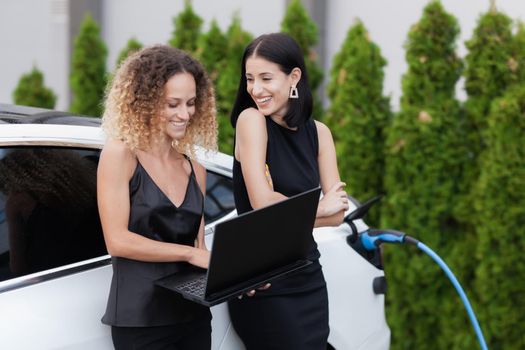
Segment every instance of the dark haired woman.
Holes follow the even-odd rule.
[[[106,100],[103,127],[109,138],[101,154],[98,170],[98,204],[105,241],[112,258],[113,275],[106,312],[101,322],[112,326],[112,338],[115,349],[209,349],[211,345],[211,315],[208,309],[154,285],[154,280],[175,273],[189,264],[204,268],[208,266],[209,254],[204,243],[203,209],[206,173],[204,167],[190,158],[194,153],[194,145],[198,144],[207,149],[214,149],[216,145],[215,107],[212,87],[206,73],[198,62],[182,51],[165,45],[159,45],[140,50],[125,60],[116,73]]]
[[[233,174],[235,200],[238,213],[242,213],[271,204],[320,185],[324,194],[319,203],[315,226],[336,226],[342,222],[344,212],[348,207],[348,200],[338,173],[334,143],[329,129],[323,124],[312,119],[312,96],[309,86],[302,52],[297,43],[286,34],[276,33],[260,36],[250,43],[244,51],[240,84],[230,120],[236,129]],[[328,319],[328,303],[326,285],[319,261],[320,254],[312,236],[309,258],[314,261],[312,265],[286,278],[273,282],[271,288],[259,291],[252,298],[242,298],[229,302],[229,309],[234,327],[248,349],[325,349],[329,332]]]

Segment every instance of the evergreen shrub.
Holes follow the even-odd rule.
[[[472,247],[477,253],[479,263],[476,270],[476,281],[475,286],[480,296],[480,307],[477,314],[489,346],[493,350],[514,349],[525,349],[525,338],[522,327],[525,323],[525,298],[525,263],[522,255],[525,250],[525,118],[525,86],[522,82],[509,89],[504,95],[493,102],[486,122],[487,126],[484,136],[486,150],[481,161],[480,176],[474,191],[477,238],[477,244]]]
[[[455,98],[455,86],[460,77],[462,64],[456,53],[456,43],[459,33],[459,27],[455,18],[447,13],[439,1],[431,1],[424,9],[421,19],[411,27],[405,46],[408,69],[402,80],[402,95],[400,109],[387,133],[385,188],[388,195],[383,204],[382,227],[400,230],[419,239],[437,252],[446,262],[452,246],[459,235],[452,208],[457,198],[459,175],[466,154],[462,140],[462,126],[460,105]],[[448,312],[444,306],[447,300],[459,303],[456,293],[438,266],[427,256],[408,247],[388,246],[384,248],[386,276],[389,282],[389,290],[387,294],[387,317],[393,334],[392,349],[445,349],[450,347],[449,327],[458,323],[454,318],[460,318],[463,327],[470,327],[461,306],[454,312]]]
[[[30,72],[22,75],[13,93],[13,99],[15,104],[29,106],[47,108],[52,110],[55,106],[56,100],[57,98],[54,92],[49,88],[44,85],[44,75],[35,65]]]
[[[172,37],[168,43],[172,46],[181,49],[193,54],[197,51],[198,40],[201,34],[201,30],[203,21],[201,17],[197,15],[194,11],[190,0],[185,0],[185,6],[183,11],[181,12],[173,19],[174,29],[172,33]]]
[[[360,20],[349,30],[340,50],[334,57],[328,89],[328,94],[331,100],[330,107],[326,115],[326,121],[332,132],[336,146],[339,170],[342,180],[347,183],[346,190],[349,194],[361,201],[366,200],[371,197],[383,193],[384,159],[384,145],[385,129],[392,118],[388,99],[382,95],[384,75],[383,70],[387,61],[382,57],[379,47],[371,41],[368,31]],[[380,223],[378,207],[372,208],[367,218],[367,224],[377,227]]]
[[[102,105],[106,83],[106,64],[107,50],[105,45],[100,36],[100,27],[88,13],[85,17],[81,25],[79,33],[74,42],[73,53],[71,65],[70,83],[73,94],[73,99],[70,108],[71,112],[90,116],[101,117]]]
[[[226,33],[227,43],[227,49],[224,64],[216,82],[217,110],[219,134],[219,150],[227,154],[233,154],[233,138],[234,132],[230,120],[231,109],[235,100],[240,78],[242,56],[245,48],[252,39],[252,35],[242,29],[240,17],[236,13]]]

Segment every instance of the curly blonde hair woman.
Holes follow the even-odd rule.
[[[103,120],[103,128],[110,136],[123,141],[133,150],[140,149],[147,150],[152,142],[158,142],[162,131],[161,122],[156,116],[159,112],[164,96],[164,86],[170,76],[179,71],[185,71],[193,75],[197,86],[196,107],[195,116],[188,125],[183,139],[177,141],[174,145],[179,152],[194,155],[194,145],[198,145],[210,150],[216,150],[217,126],[214,93],[212,85],[204,69],[198,62],[182,51],[165,45],[158,45],[134,53],[123,62],[115,75],[107,95]]]
[[[154,286],[155,280],[187,268],[189,264],[204,268],[208,267],[209,253],[204,244],[204,229],[203,210],[206,175],[204,167],[190,158],[195,152],[194,146],[198,145],[207,150],[215,150],[217,132],[213,91],[210,81],[200,63],[183,51],[164,45],[157,45],[140,50],[125,60],[118,70],[107,95],[103,125],[108,137],[99,161],[97,183],[98,206],[107,249],[112,257],[113,275],[107,306],[102,322],[111,326],[113,343],[116,349],[153,349],[169,347],[184,349],[209,349],[211,345],[211,315],[209,309],[184,299],[178,295]]]

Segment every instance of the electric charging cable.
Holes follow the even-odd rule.
[[[353,233],[346,239],[350,242],[354,242],[359,239],[365,249],[369,251],[375,251],[381,244],[386,243],[402,244],[407,243],[414,245],[431,257],[440,267],[445,273],[452,283],[460,297],[466,309],[479,343],[482,350],[488,350],[482,331],[466,294],[455,276],[443,260],[431,249],[421,242],[414,238],[409,236],[402,232],[393,230],[369,229],[358,234],[355,224],[351,221],[362,218],[367,214],[369,208],[380,199],[380,196],[373,198],[366,202],[343,219],[351,228]]]

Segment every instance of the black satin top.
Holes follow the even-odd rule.
[[[188,266],[186,263],[178,262],[163,263],[145,262],[118,257],[112,257],[113,274],[107,306],[102,322],[109,325],[134,327],[170,325],[195,320],[199,318],[212,318],[208,308],[184,299],[180,295],[154,285],[153,281],[176,272]],[[129,184],[130,196],[130,205],[129,230],[133,232],[154,240],[193,246],[198,233],[203,211],[203,195],[198,184],[192,167],[184,199],[178,208],[160,189],[137,160],[137,165]]]

